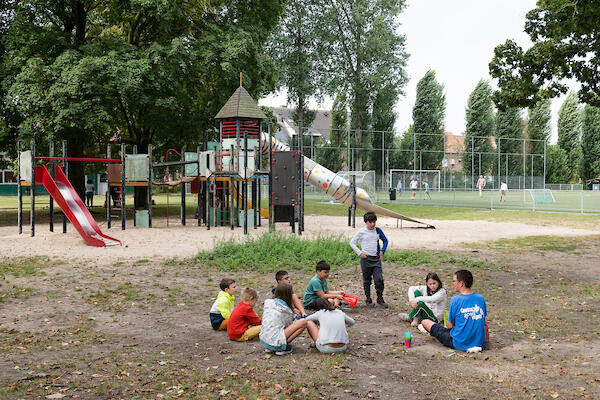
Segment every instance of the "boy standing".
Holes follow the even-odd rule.
[[[418,183],[415,177],[413,177],[409,184],[412,194],[411,199],[414,199],[416,195],[417,187]]]
[[[298,316],[302,317],[306,317],[307,315],[305,311],[302,303],[298,297],[294,292],[292,298],[293,312]],[[292,285],[290,276],[288,272],[284,270],[281,270],[276,272],[275,278],[278,286],[281,283],[286,283]],[[272,291],[273,295],[274,295],[276,288],[273,288]]]
[[[500,201],[501,203],[504,199],[504,202],[506,202],[506,195],[508,191],[508,189],[507,184],[503,181],[501,181],[500,190],[499,189],[500,195]]]
[[[482,197],[482,192],[485,187],[486,183],[486,182],[482,175],[480,175],[478,180],[476,184],[476,188],[479,190],[479,197]]]
[[[427,180],[428,179],[424,179],[423,181],[425,193],[425,194],[431,201],[431,197],[429,189],[429,184]]]
[[[376,227],[377,218],[375,212],[366,212],[363,217],[366,226],[358,230],[350,242],[350,246],[361,258],[360,262],[363,278],[363,283],[366,300],[366,304],[370,307],[374,305],[370,295],[372,278],[374,280],[377,297],[377,303],[383,307],[388,309],[388,306],[383,299],[384,283],[382,272],[382,261],[389,242],[380,228]],[[379,240],[383,241],[383,247],[380,248]],[[357,242],[360,242],[361,250],[357,246]]]
[[[326,299],[335,306],[339,306],[340,302],[343,298],[340,291],[329,291],[327,285],[326,279],[329,277],[330,269],[330,265],[325,261],[319,261],[316,266],[316,274],[309,282],[305,291],[303,299],[303,305],[305,309],[310,309],[315,310],[315,300],[320,297]]]
[[[237,286],[234,279],[229,278],[223,278],[220,283],[220,291],[210,310],[209,316],[210,318],[211,324],[214,330],[227,330],[228,319],[234,307],[234,297],[237,292]]]
[[[458,270],[453,277],[453,283],[454,289],[460,293],[452,298],[449,305],[449,313],[447,327],[444,327],[430,320],[423,320],[418,329],[425,333],[429,333],[437,339],[445,346],[459,350],[473,352],[481,351],[484,345],[486,338],[485,323],[486,325],[486,304],[483,296],[470,290],[474,279],[471,272],[467,270]]]
[[[259,337],[261,329],[261,319],[256,314],[253,309],[257,301],[258,297],[256,290],[249,288],[245,288],[241,293],[242,300],[232,311],[227,324],[227,331],[228,335],[232,340],[243,341],[253,340]]]

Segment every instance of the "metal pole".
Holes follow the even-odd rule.
[[[526,188],[525,180],[526,178],[526,142],[524,138],[523,140],[523,190],[527,189]]]
[[[381,175],[381,182],[382,190],[385,191],[385,178],[384,180],[385,172],[385,134],[386,133],[382,132],[382,141],[381,168],[382,168]]]
[[[152,213],[153,209],[152,198],[152,192],[153,172],[152,145],[148,144],[147,148],[148,166],[148,192],[147,196],[148,206],[148,227],[152,229]]]
[[[501,138],[498,137],[498,141],[497,145],[498,151],[498,184],[500,184],[501,174],[501,154],[500,147]]]
[[[244,222],[243,221],[244,234],[248,234],[248,217],[247,212],[248,214],[247,199],[248,179],[247,175],[248,167],[248,133],[245,129],[243,135],[244,141],[244,166],[242,188],[243,192],[242,199],[243,203],[242,207]]]
[[[230,190],[230,207],[229,214],[230,220],[231,230],[234,230],[235,226],[234,211],[234,201],[235,201],[233,193],[234,193],[234,180],[233,176],[230,176],[230,182],[229,180]]]
[[[62,153],[64,158],[63,165],[65,175],[68,180],[69,174],[68,167],[68,163],[67,159],[68,155],[68,145],[66,140],[63,140],[62,145]],[[63,233],[67,233],[67,217],[65,213],[63,211]]]
[[[34,162],[35,152],[35,141],[31,139],[31,184],[30,188],[31,202],[30,221],[31,237],[35,237],[35,177],[35,166]]]
[[[352,203],[352,228],[355,228],[356,224],[356,176],[357,175],[353,174],[351,180],[352,178],[352,190],[353,194]]]
[[[446,188],[446,171],[448,163],[446,159],[446,134],[444,134],[443,139],[443,160],[442,166],[444,166],[444,161],[446,165],[443,169],[444,189],[445,192]]]
[[[54,212],[54,202],[52,197],[50,194],[49,199],[49,226],[50,232],[54,232],[54,220],[53,216]],[[54,156],[54,142],[50,140],[49,147],[49,156],[52,157]],[[53,177],[55,177],[54,164],[53,162],[51,168],[49,172],[51,173]]]
[[[125,155],[126,148],[124,143],[121,143],[121,158],[122,166],[121,189],[121,220],[122,230],[125,230],[126,225],[125,202],[126,180],[126,153]]]
[[[197,222],[197,226],[201,226],[201,199],[200,195],[201,191],[200,168],[201,160],[201,147],[198,145],[196,150],[198,163],[197,164],[197,176],[196,174],[197,190],[196,196],[197,202],[197,208],[196,212]]]
[[[303,209],[303,188],[304,184],[303,175],[303,170],[302,166],[303,162],[303,142],[302,119],[298,123],[298,127],[299,131],[298,136],[298,181],[299,188],[298,193],[298,235],[301,236],[303,229],[303,217],[302,213]]]
[[[259,123],[259,138],[258,147],[256,150],[256,154],[258,165],[255,169],[262,172],[262,119]],[[257,179],[257,192],[256,196],[257,200],[258,216],[257,225],[255,220],[255,226],[261,226],[261,213],[260,215],[261,207],[261,180]]]
[[[183,179],[185,175],[185,165],[186,164],[182,165],[181,178],[181,209],[180,213],[181,217],[181,222],[182,226],[186,226],[186,192],[185,183]],[[181,153],[182,161],[185,161],[185,152],[186,148],[184,145],[181,150]]]
[[[474,161],[474,139],[475,138],[471,137],[471,190],[473,190],[473,179]]]
[[[21,173],[21,163],[22,141],[18,139],[17,146],[17,172],[18,180],[17,178],[18,212],[18,233],[22,235],[23,217],[23,213],[22,192],[22,186],[21,182],[22,178]]]
[[[545,184],[546,166],[546,140],[544,140],[544,145],[543,162],[543,189],[545,189]]]
[[[107,229],[111,229],[111,202],[112,198],[111,193],[111,187],[108,176],[108,168],[109,164],[107,162],[107,191],[105,195],[106,200],[107,222]],[[111,159],[111,146],[109,142],[107,145],[107,159]]]
[[[269,148],[268,165],[268,173],[269,171],[268,180],[268,203],[269,215],[268,213],[269,221],[268,223],[269,227],[269,231],[274,231],[275,228],[274,223],[274,218],[273,211],[274,213],[273,197],[273,178],[272,174],[273,156],[272,146],[273,142],[272,136],[272,123],[268,122],[268,127]]]
[[[413,133],[413,176],[416,175],[416,133],[417,132]]]
[[[350,162],[351,157],[350,150],[350,128],[348,128],[347,135],[347,158],[346,162],[347,164],[347,169],[349,172],[352,168]]]

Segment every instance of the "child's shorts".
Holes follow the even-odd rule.
[[[347,344],[341,347],[331,347],[328,345],[317,344],[316,347],[320,352],[329,354],[343,352],[347,350]]]
[[[211,325],[214,330],[218,330],[221,325],[221,323],[225,320],[221,314],[219,313],[209,313]]]
[[[260,340],[260,344],[266,348],[266,349],[271,351],[273,352],[282,351],[286,350],[287,346],[287,344],[286,344],[279,346],[273,346],[267,343],[262,340]]]
[[[450,348],[454,348],[453,345],[453,340],[450,334],[450,329],[448,329],[439,324],[432,324],[430,331],[430,335],[436,338],[439,342],[445,346]]]

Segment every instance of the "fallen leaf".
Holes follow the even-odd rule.
[[[549,393],[549,394],[552,398],[556,398],[559,397],[559,393],[552,391],[547,392]]]
[[[49,399],[61,399],[67,396],[63,395],[65,394],[57,393],[53,393],[55,394],[48,395],[44,398]]]

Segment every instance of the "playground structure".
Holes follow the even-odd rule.
[[[107,146],[107,158],[68,157],[67,142],[63,141],[62,157],[54,156],[54,144],[50,144],[50,156],[35,156],[35,141],[31,141],[31,150],[22,151],[22,142],[18,141],[18,161],[19,165],[18,194],[19,203],[18,214],[19,234],[23,227],[22,187],[31,186],[31,236],[35,236],[35,186],[44,186],[50,195],[50,231],[53,231],[54,201],[63,210],[63,233],[65,233],[67,219],[73,224],[86,243],[97,247],[120,244],[119,240],[104,235],[70,183],[66,173],[69,162],[101,162],[107,164],[107,179],[106,208],[107,228],[110,229],[113,217],[120,218],[122,231],[126,228],[126,187],[134,187],[134,226],[152,228],[152,186],[167,186],[167,201],[169,187],[181,185],[181,224],[186,225],[186,183],[190,184],[192,193],[197,194],[197,207],[196,214],[198,226],[229,226],[233,229],[242,225],[246,234],[249,227],[256,228],[261,225],[261,217],[269,219],[269,228],[274,229],[276,222],[289,222],[293,231],[301,234],[304,229],[303,200],[304,180],[337,201],[348,206],[348,224],[355,227],[355,213],[357,208],[394,218],[414,222],[431,229],[432,226],[373,204],[367,192],[356,185],[356,174],[335,173],[302,154],[302,145],[295,151],[272,137],[270,123],[267,132],[262,132],[262,120],[267,118],[241,85],[214,118],[219,121],[220,143],[209,143],[204,134],[202,150],[198,146],[195,153],[168,149],[165,162],[152,162],[152,144],[148,145],[147,154],[138,154],[135,145],[129,155],[125,143],[120,144],[120,158],[111,158],[111,144]],[[258,182],[263,179],[269,180],[268,209],[261,209],[261,186]],[[154,169],[166,168],[165,180],[156,182]],[[180,167],[182,171],[177,179],[170,179],[169,167]],[[168,161],[171,151],[179,155],[180,160]],[[35,160],[50,160],[48,165],[35,165]]]

